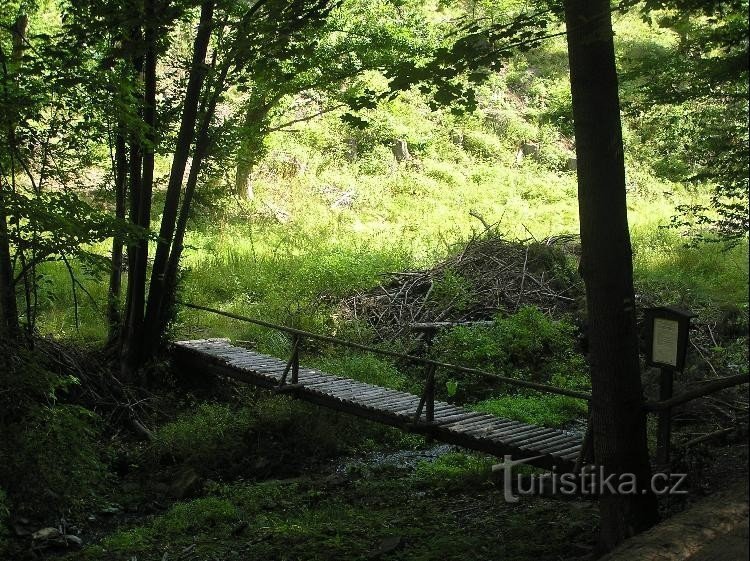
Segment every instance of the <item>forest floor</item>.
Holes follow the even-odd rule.
[[[501,558],[522,561],[593,559],[598,515],[595,499],[522,495],[516,503],[505,502],[503,477],[490,471],[495,458],[465,451],[291,399],[249,389],[233,382],[218,381],[211,386],[161,399],[157,406],[163,422],[155,431],[152,443],[135,439],[132,433],[112,434],[113,465],[118,472],[109,479],[96,505],[57,520],[54,526],[83,540],[83,550],[73,543],[61,548],[58,540],[34,540],[28,535],[17,538],[17,560],[63,556],[68,560],[147,561],[332,560],[378,559],[391,560],[494,560]],[[673,472],[687,471],[689,495],[661,499],[664,516],[680,511],[696,500],[747,476],[748,445],[724,440],[675,457]],[[16,520],[16,528],[24,531],[24,524]]]

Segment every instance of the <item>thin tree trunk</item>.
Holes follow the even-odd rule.
[[[609,0],[566,0],[565,7],[578,170],[578,190],[582,256],[582,273],[586,286],[592,385],[592,414],[595,461],[608,474],[631,474],[638,481],[638,494],[605,493],[600,498],[601,525],[600,548],[608,551],[622,540],[651,526],[657,519],[657,502],[650,490],[650,472],[640,371],[633,283],[632,256],[627,216],[624,163],[617,80]]]
[[[7,218],[7,206],[3,182],[0,181],[0,335],[9,339],[17,339],[20,334],[20,326],[18,318],[18,308],[16,297]],[[16,19],[13,26],[10,66],[6,65],[4,55],[2,58],[4,93],[7,99],[10,82],[15,82],[26,46],[25,41],[28,24],[28,16],[22,13]],[[11,157],[11,162],[9,172],[12,182],[15,181],[15,167],[13,153],[17,148],[15,135],[16,116],[6,116],[7,122],[7,139]],[[27,300],[27,306],[31,303]]]
[[[162,333],[166,329],[169,319],[169,311],[174,302],[179,264],[184,246],[184,239],[190,214],[192,200],[194,195],[203,161],[211,144],[210,133],[210,126],[227,73],[229,67],[225,66],[221,71],[211,96],[202,113],[202,117],[197,136],[191,169],[186,183],[185,192],[176,227],[174,240],[168,261],[165,277],[165,292],[157,318],[157,332]]]
[[[127,248],[128,268],[125,314],[125,321],[121,331],[121,363],[123,376],[127,379],[133,376],[133,363],[129,358],[137,355],[137,338],[142,330],[143,316],[143,298],[144,282],[138,285],[137,281],[138,275],[136,271],[138,262],[139,246],[147,244],[147,240],[135,240],[128,244]],[[129,219],[132,224],[139,225],[142,184],[143,152],[141,135],[137,129],[130,129],[128,136],[129,149],[128,164],[128,183]],[[134,56],[132,63],[138,86],[144,82],[144,63],[143,56]],[[141,29],[135,29],[131,31],[130,41],[136,46],[142,40]],[[139,103],[138,97],[134,102]]]
[[[18,311],[13,280],[13,273],[8,232],[4,185],[0,182],[0,339],[17,339],[20,332],[20,326],[18,320]]]
[[[154,339],[160,337],[161,333],[154,333],[154,326],[157,325],[165,292],[165,277],[167,264],[174,234],[185,170],[194,138],[201,91],[207,70],[205,59],[211,35],[215,1],[202,2],[199,24],[194,42],[192,62],[175,150],[172,163],[162,217],[161,226],[155,254],[144,324],[151,327],[143,331],[143,336],[151,348]]]
[[[269,100],[259,100],[255,103],[250,102],[245,114],[243,123],[244,137],[238,152],[235,174],[235,194],[241,198],[251,199],[253,195],[250,180],[251,173],[255,163],[257,147],[262,143],[265,133],[263,124],[273,106],[284,95],[278,94]]]
[[[113,238],[107,312],[109,336],[109,344],[114,343],[118,338],[121,327],[120,305],[122,278],[123,248],[123,240],[121,235],[116,234]],[[124,220],[126,211],[126,199],[127,159],[124,124],[118,122],[115,138],[114,184],[115,198],[115,215],[117,219]]]

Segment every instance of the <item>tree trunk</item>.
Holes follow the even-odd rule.
[[[250,200],[253,199],[254,195],[251,179],[251,175],[253,167],[253,163],[250,157],[246,156],[240,156],[237,161],[235,179],[235,194],[238,198]]]
[[[21,331],[18,320],[18,311],[13,280],[13,273],[8,232],[4,190],[4,185],[0,182],[0,339],[16,339]]]
[[[18,318],[18,308],[16,299],[14,278],[7,218],[7,208],[3,182],[0,180],[0,338],[17,339],[20,334],[20,326]],[[22,12],[16,19],[13,26],[10,65],[3,64],[3,76],[5,95],[7,96],[11,81],[15,82],[17,78],[24,51],[26,47],[25,41],[28,24],[28,16]],[[8,148],[11,152],[10,169],[11,182],[15,181],[14,159],[11,154],[17,147],[15,134],[16,116],[7,116],[3,120],[7,120],[7,136]]]
[[[251,98],[246,109],[242,127],[243,133],[243,139],[238,151],[235,178],[235,195],[240,198],[253,199],[253,192],[251,182],[251,174],[253,167],[262,151],[263,141],[267,133],[266,129],[269,113],[276,103],[284,96],[280,92],[268,97]]]
[[[153,266],[145,318],[147,329],[142,332],[147,347],[153,348],[154,339],[163,335],[154,331],[154,327],[158,325],[158,320],[166,291],[165,276],[177,218],[184,174],[195,134],[196,123],[201,92],[207,69],[205,61],[208,45],[210,40],[215,2],[202,2],[200,19],[194,43],[192,61],[175,152],[173,158],[164,206],[160,231]]]
[[[144,32],[145,50],[143,80],[144,85],[143,120],[145,127],[142,162],[142,172],[137,202],[136,224],[148,232],[150,226],[156,143],[156,97],[157,85],[156,66],[157,68],[155,9],[155,0],[147,0],[144,4],[145,27]],[[148,263],[148,239],[141,239],[135,247],[134,266],[128,275],[132,277],[132,296],[128,329],[128,345],[124,360],[126,370],[132,376],[138,369],[141,363],[143,352],[143,317],[146,298],[146,286]]]
[[[123,237],[117,234],[113,238],[107,312],[108,322],[108,340],[110,344],[114,343],[119,335],[121,327],[120,305],[122,276],[123,250]],[[114,183],[115,199],[115,217],[124,221],[126,209],[126,201],[127,157],[126,150],[124,124],[118,123],[115,139]]]
[[[128,264],[128,278],[126,295],[125,320],[121,333],[122,375],[127,379],[132,376],[132,361],[127,357],[135,357],[138,353],[136,338],[142,331],[144,282],[137,283],[138,275],[137,269],[139,250],[139,246],[147,244],[147,240],[137,240],[128,244],[127,250]],[[134,126],[129,132],[128,180],[129,218],[130,222],[135,225],[139,225],[142,179],[143,157],[142,141],[139,130]],[[144,81],[143,68],[143,56],[134,56],[132,63],[137,83],[136,92]],[[133,29],[129,38],[134,45],[142,41],[141,29]],[[136,105],[138,100],[133,100]]]
[[[630,474],[637,479],[639,492],[635,494],[604,493],[600,500],[601,524],[600,548],[607,551],[624,539],[649,527],[657,520],[657,500],[650,490],[650,472],[640,371],[633,284],[632,257],[627,215],[624,163],[617,80],[609,0],[566,0],[565,8],[578,170],[578,190],[582,256],[582,273],[586,286],[592,385],[592,414],[595,462],[607,473]]]

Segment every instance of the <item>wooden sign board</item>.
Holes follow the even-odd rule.
[[[690,312],[674,307],[657,307],[645,309],[647,353],[646,362],[649,366],[656,366],[681,371],[684,367],[688,338],[688,332],[690,325],[690,319],[696,316]]]

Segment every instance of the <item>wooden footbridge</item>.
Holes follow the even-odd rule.
[[[280,393],[284,393],[315,404],[428,436],[438,440],[502,457],[507,455],[531,465],[559,472],[577,472],[581,467],[592,460],[590,421],[584,437],[564,431],[532,425],[470,410],[435,399],[435,372],[437,368],[487,377],[508,385],[590,401],[590,394],[569,389],[510,378],[480,370],[360,344],[185,302],[177,302],[187,307],[209,312],[283,332],[291,336],[291,356],[285,361],[231,344],[228,339],[208,339],[173,342],[173,355],[179,366],[192,370],[232,378]],[[395,358],[423,366],[425,373],[424,391],[417,395],[378,386],[300,366],[301,342],[306,339],[316,340]],[[643,403],[644,414],[650,412],[659,414],[659,433],[664,435],[659,445],[668,458],[671,411],[673,407],[729,387],[749,383],[746,374],[714,379],[674,397],[661,396],[660,401]],[[451,325],[443,322],[435,324],[415,324],[415,328],[426,333],[428,341],[437,329]]]
[[[188,305],[194,307],[289,333],[292,337],[291,357],[286,361],[233,345],[226,339],[187,340],[173,343],[173,356],[179,365],[217,375],[240,380],[259,387],[290,395],[305,401],[431,437],[437,440],[499,456],[512,455],[514,459],[525,459],[528,464],[560,472],[571,471],[583,460],[584,446],[582,436],[556,429],[541,427],[470,410],[434,399],[436,368],[486,375],[505,383],[587,400],[591,397],[586,393],[499,376],[482,371],[359,344],[199,306]],[[378,386],[300,366],[299,361],[301,342],[304,338],[321,340],[423,364],[425,368],[425,387],[421,396]]]

